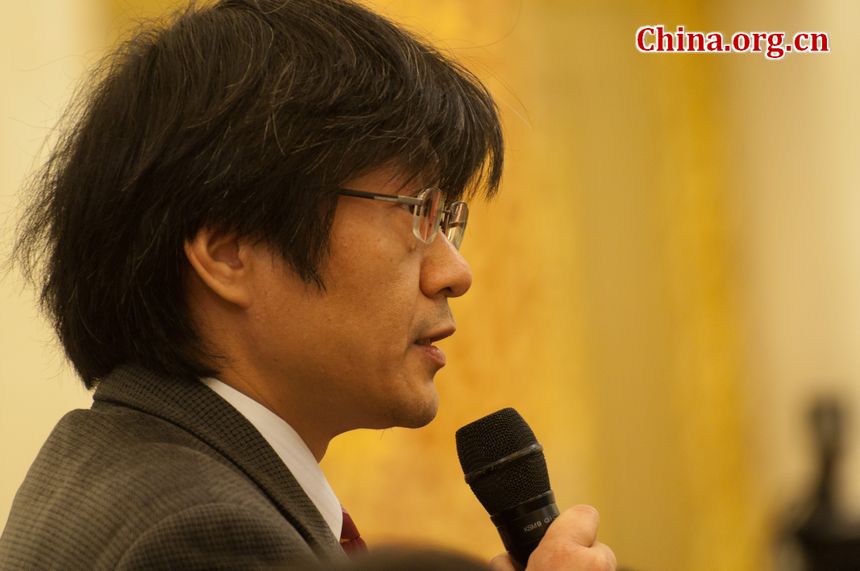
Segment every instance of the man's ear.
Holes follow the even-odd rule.
[[[226,301],[243,308],[250,307],[252,298],[251,270],[252,258],[248,247],[240,242],[234,233],[219,233],[207,228],[201,228],[193,238],[184,242],[184,250],[189,263],[200,280],[216,295]]]

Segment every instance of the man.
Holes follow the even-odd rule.
[[[49,437],[18,493],[0,544],[0,568],[238,568],[339,563],[364,544],[317,465],[332,437],[355,428],[420,427],[434,418],[439,400],[432,380],[446,359],[433,343],[455,332],[447,301],[468,291],[472,274],[458,250],[469,214],[462,197],[482,191],[491,196],[498,187],[502,166],[502,138],[495,105],[475,77],[380,17],[347,0],[223,0],[209,7],[189,9],[163,28],[140,33],[102,66],[102,75],[38,180],[17,251],[30,278],[41,279],[42,299],[70,361],[88,388],[95,388],[93,408],[68,414]],[[597,513],[582,507],[564,513],[532,558],[534,569],[614,568],[612,552],[596,541]],[[511,567],[503,557],[492,565]]]

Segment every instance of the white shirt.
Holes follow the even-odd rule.
[[[343,521],[342,507],[309,448],[291,426],[266,407],[216,378],[205,378],[200,380],[231,405],[253,425],[278,455],[319,511],[331,529],[335,538],[340,538]]]

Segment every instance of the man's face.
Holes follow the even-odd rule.
[[[250,312],[247,348],[259,379],[265,379],[265,403],[291,423],[311,422],[334,429],[332,435],[354,428],[419,427],[433,419],[439,404],[433,376],[444,364],[444,354],[427,342],[454,333],[454,323],[447,298],[463,295],[471,285],[471,271],[464,259],[440,232],[431,244],[422,243],[412,234],[413,214],[403,205],[344,196],[340,196],[330,235],[330,254],[320,267],[326,291],[302,282],[280,259],[258,246],[256,267],[263,268]],[[419,181],[409,181],[392,168],[382,168],[348,182],[344,188],[387,194],[415,195],[422,187]]]

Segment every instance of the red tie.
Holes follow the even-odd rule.
[[[341,546],[348,555],[353,556],[359,553],[367,551],[367,546],[361,537],[355,524],[346,510],[342,508],[343,516],[343,521],[340,540]]]

